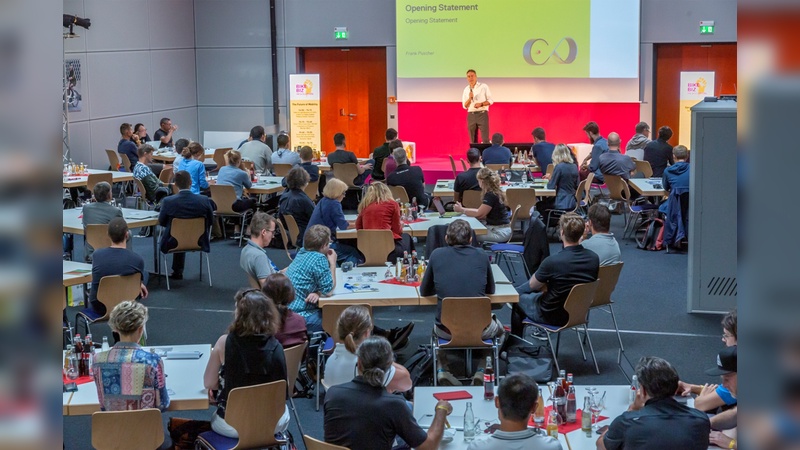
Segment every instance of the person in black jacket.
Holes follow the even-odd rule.
[[[658,138],[654,141],[649,142],[644,149],[644,161],[649,162],[653,172],[652,176],[658,178],[662,177],[664,171],[668,165],[674,164],[673,153],[673,148],[667,141],[672,137],[673,132],[669,126],[661,126],[658,131]]]
[[[298,226],[299,232],[295,244],[296,248],[301,248],[303,244],[303,236],[307,227],[309,219],[313,213],[315,205],[304,190],[309,182],[309,176],[307,171],[299,165],[291,169],[285,178],[287,190],[283,192],[279,201],[279,212],[281,216],[288,214],[293,217]]]
[[[409,165],[405,149],[398,148],[393,151],[393,156],[397,164],[397,168],[387,177],[387,184],[391,186],[403,186],[407,193],[410,201],[415,198],[420,207],[427,208],[430,203],[430,197],[425,191],[423,170],[419,167]]]

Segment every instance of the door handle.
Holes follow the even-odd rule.
[[[353,113],[349,114],[349,117],[355,117],[358,115],[356,114]]]

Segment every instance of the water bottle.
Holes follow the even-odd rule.
[[[474,414],[472,409],[471,402],[467,402],[466,409],[464,416],[464,425],[463,429],[464,439],[467,443],[475,439],[475,421]]]
[[[523,170],[521,178],[521,180],[523,184],[527,183],[527,170]]]
[[[636,398],[636,393],[638,389],[638,380],[636,375],[632,376],[631,384],[629,392],[629,402],[630,404],[634,403],[634,402]]]

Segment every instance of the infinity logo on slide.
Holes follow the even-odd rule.
[[[552,57],[557,62],[563,64],[571,64],[576,60],[578,49],[577,44],[573,38],[569,37],[564,37],[557,43],[549,54],[545,58],[546,50],[549,50],[549,44],[545,39],[539,38],[534,38],[527,41],[523,47],[523,57],[528,64],[537,66],[546,64]],[[568,46],[568,54],[565,59],[557,52],[565,41]]]

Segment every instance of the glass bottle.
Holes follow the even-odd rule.
[[[590,396],[585,396],[584,403],[581,420],[581,430],[586,433],[588,437],[591,437],[592,427],[592,420],[591,403]]]
[[[575,423],[577,419],[577,414],[576,394],[574,386],[570,386],[567,396],[566,405],[566,423]]]
[[[543,428],[545,418],[544,413],[544,401],[542,393],[542,388],[540,387],[538,391],[538,397],[536,409],[533,415],[533,420],[538,428]]]
[[[484,400],[494,400],[494,376],[495,378],[494,370],[492,366],[492,360],[490,356],[486,356],[486,363],[484,371]]]
[[[475,421],[474,414],[472,409],[471,402],[467,402],[466,406],[466,410],[464,416],[464,425],[463,429],[464,439],[467,443],[475,439]]]
[[[634,402],[636,398],[636,393],[638,389],[638,379],[636,375],[633,375],[631,380],[631,384],[629,394],[629,402],[630,404],[634,403]]]
[[[557,413],[558,417],[562,424],[566,422],[566,400],[567,392],[565,391],[563,386],[564,382],[563,378],[559,377],[556,382],[556,385],[553,397],[554,397],[554,409]]]
[[[103,335],[102,346],[101,350],[104,351],[108,351],[110,347],[109,346],[108,337]]]
[[[557,440],[558,438],[558,415],[554,408],[550,413],[548,423],[546,429],[546,434],[551,437]]]

